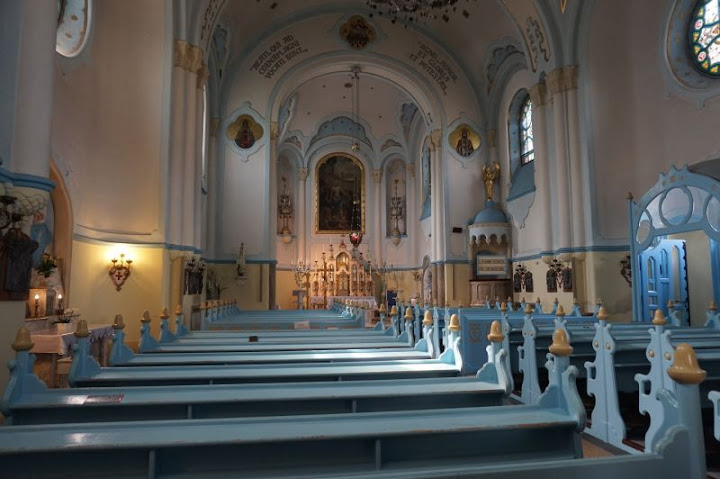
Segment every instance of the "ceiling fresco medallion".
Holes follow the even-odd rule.
[[[340,27],[340,37],[350,45],[353,49],[362,49],[375,39],[376,35],[374,28],[367,22],[365,18],[359,15],[354,15],[344,24]]]

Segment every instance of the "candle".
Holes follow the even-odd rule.
[[[35,301],[38,302],[40,297],[39,298],[39,294],[36,293],[34,297]]]

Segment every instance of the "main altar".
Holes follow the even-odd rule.
[[[304,270],[302,281],[298,282],[309,291],[309,307],[313,309],[325,309],[331,307],[334,302],[348,300],[361,301],[370,307],[377,307],[374,291],[373,267],[371,262],[365,259],[362,253],[356,249],[348,250],[347,244],[342,240],[336,249],[330,244],[327,253],[324,247],[320,256]]]

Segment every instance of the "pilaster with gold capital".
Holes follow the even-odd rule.
[[[271,121],[270,124],[270,139],[274,141],[278,140],[279,134],[279,126],[277,121]]]
[[[374,169],[373,172],[373,178],[374,182],[378,184],[381,183],[382,177],[382,170],[380,169]]]
[[[190,46],[188,42],[184,40],[175,40],[173,50],[174,66],[177,67],[183,68],[186,61],[186,59]]]
[[[531,87],[529,91],[530,97],[534,107],[538,107],[542,106],[546,104],[547,96],[547,85],[543,82],[539,82]]]
[[[438,149],[440,149],[441,145],[442,135],[442,130],[440,129],[434,129],[430,134],[430,146],[432,151],[434,151]]]
[[[301,182],[305,182],[307,178],[308,174],[308,168],[302,167],[297,169],[297,173],[298,171],[298,180]]]
[[[411,163],[407,164],[407,172],[410,178],[414,178],[415,176],[415,165],[414,163]]]
[[[197,72],[197,89],[201,90],[205,86],[210,75],[210,71],[209,71],[204,63],[201,63],[201,65]]]

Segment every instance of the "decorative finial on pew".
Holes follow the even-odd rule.
[[[502,331],[502,328],[500,322],[496,320],[494,320],[491,325],[490,329],[490,333],[488,334],[487,339],[491,342],[499,343],[503,341],[505,337]]]
[[[404,318],[407,321],[412,321],[413,317],[411,310],[411,308],[406,308]]]
[[[387,310],[386,307],[384,303],[380,303],[382,304],[379,306],[378,312],[382,314],[385,314]]]
[[[432,314],[430,310],[426,310],[424,314],[424,318],[422,322],[424,326],[432,326],[433,324],[433,318]]]
[[[554,300],[554,304],[556,305],[559,304],[559,299],[556,297]]]
[[[83,319],[78,321],[74,335],[77,338],[87,338],[90,334],[88,329],[86,320]]]
[[[121,330],[125,328],[124,320],[122,315],[120,314],[116,314],[114,321],[112,325],[112,328],[116,330]]]
[[[559,328],[554,331],[553,336],[553,343],[549,346],[549,351],[556,356],[564,357],[568,356],[573,353],[573,349],[569,343],[567,334],[564,329]]]
[[[564,317],[566,314],[562,305],[558,305],[557,310],[555,314],[559,317]]]
[[[668,310],[669,309],[673,309],[674,307],[674,301],[670,299],[669,299],[667,303]]]
[[[142,315],[141,322],[142,323],[147,324],[151,322],[151,318],[150,314],[148,310],[145,310]]]
[[[597,297],[595,305],[602,306],[603,302],[602,301],[599,297],[598,299]]]
[[[600,306],[600,307],[596,316],[598,320],[607,320],[608,316],[606,309],[605,310],[604,306]]]
[[[29,331],[26,327],[22,326],[18,329],[15,340],[11,346],[14,351],[18,352],[31,350],[35,344],[31,340],[31,336]]]
[[[457,332],[461,331],[461,328],[459,318],[457,314],[453,314],[450,320],[449,331],[453,332]]]
[[[502,302],[500,306],[500,311],[504,312],[507,311],[508,307],[506,302]]]
[[[687,343],[681,343],[676,347],[673,365],[668,368],[668,375],[677,382],[683,384],[699,384],[706,379],[706,371],[700,368],[693,347]]]
[[[579,304],[576,296],[575,298],[574,296],[573,301],[573,305],[577,305]]]
[[[530,303],[526,303],[524,313],[527,314],[532,314],[533,312],[533,308],[531,304]]]
[[[393,316],[397,316],[398,314],[398,309],[396,305],[393,305],[390,310],[390,315]]]
[[[181,305],[177,305],[175,311],[175,316],[183,314],[183,309]]]
[[[658,308],[655,312],[651,323],[657,326],[664,326],[667,322],[661,309]]]
[[[160,314],[160,318],[163,319],[167,319],[169,316],[168,309],[167,307],[163,307]]]
[[[711,299],[708,310],[709,309],[711,311],[717,311],[718,307],[715,301]]]
[[[628,192],[626,196],[626,199],[629,200],[633,200],[634,198],[633,194],[631,193],[633,192]]]

